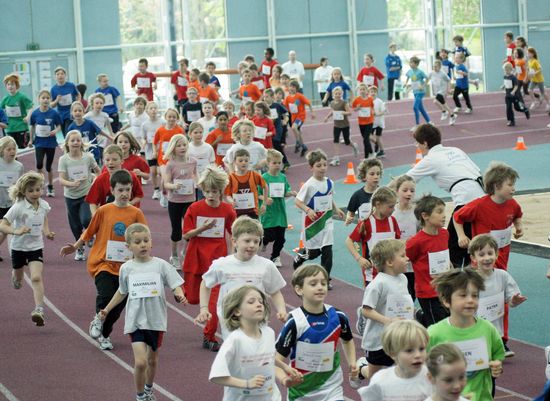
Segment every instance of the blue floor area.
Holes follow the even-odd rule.
[[[510,270],[523,292],[529,299],[511,314],[511,337],[540,345],[550,345],[550,319],[541,319],[541,312],[547,314],[541,305],[547,305],[550,294],[550,281],[545,278],[548,261],[543,259],[519,254],[511,254]],[[469,155],[483,172],[492,160],[502,161],[512,166],[519,172],[520,178],[516,184],[516,191],[529,190],[544,190],[550,188],[550,181],[544,172],[548,171],[548,154],[550,154],[550,145],[531,146],[527,151],[502,150],[476,153]],[[345,247],[345,240],[356,224],[346,226],[340,221],[334,221],[333,267],[332,276],[357,287],[361,287],[361,275],[360,268]],[[300,212],[294,205],[294,198],[287,200],[287,211],[290,222],[296,229],[287,231],[285,249],[289,252],[298,245],[301,227]],[[344,185],[341,180],[335,183],[335,201],[341,207],[345,207],[352,193],[361,187],[361,184],[353,185]],[[448,193],[439,189],[431,179],[423,179],[417,185],[417,196],[430,191],[434,196],[449,197]],[[387,184],[391,178],[405,173],[411,165],[401,166],[384,169],[383,184]]]

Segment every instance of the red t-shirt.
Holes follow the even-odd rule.
[[[522,217],[522,213],[521,206],[513,199],[507,201],[501,204],[497,204],[491,198],[489,194],[470,202],[454,213],[454,218],[457,223],[462,224],[468,222],[472,222],[472,238],[480,234],[485,234],[489,233],[493,230],[503,230],[508,228],[512,225],[514,220]],[[509,258],[510,250],[510,244],[499,249],[496,267],[506,270]]]
[[[188,71],[184,76],[179,70],[172,74],[171,79],[171,83],[175,86],[176,90],[176,94],[178,101],[187,100],[187,95],[186,93],[188,88],[189,82],[189,75]]]
[[[226,232],[231,233],[231,226],[236,218],[236,214],[232,206],[228,203],[222,202],[218,208],[209,207],[204,199],[195,202],[189,207],[184,217],[183,226],[183,233],[186,233],[197,228],[197,217],[214,218],[224,218],[224,232],[218,237],[195,236],[189,240],[183,265],[183,272],[199,275],[204,274],[208,269],[214,260],[227,255]]]
[[[244,84],[240,86],[239,90],[239,94],[243,101],[247,98],[249,98],[253,101],[255,102],[259,101],[262,95],[262,93],[258,87],[251,83],[249,84]]]
[[[364,66],[360,71],[357,77],[357,81],[361,83],[364,83],[370,86],[375,85],[373,86],[379,87],[378,82],[378,80],[382,80],[385,77],[383,73],[379,71],[376,67],[373,66],[369,67]],[[370,83],[364,82],[364,77],[366,76],[372,76],[374,77],[372,85],[371,83]]]
[[[445,228],[441,228],[438,235],[430,235],[422,230],[409,239],[406,244],[406,256],[410,259],[414,271],[415,283],[415,290],[417,298],[434,298],[438,296],[436,291],[431,284],[432,276],[430,275],[428,253],[439,252],[448,249],[448,242],[449,236],[448,232]]]
[[[309,100],[302,94],[297,92],[294,95],[288,94],[283,101],[283,104],[287,110],[289,110],[291,117],[291,121],[293,122],[297,119],[302,120],[300,121],[305,122],[306,118],[306,111],[305,106],[311,104]]]
[[[149,101],[153,101],[153,85],[152,87],[153,82],[156,82],[156,75],[150,72],[147,72],[144,74],[139,73],[139,72],[133,76],[131,80],[131,86],[133,89],[137,84],[138,95],[145,95]]]
[[[85,201],[90,204],[96,204],[98,207],[114,201],[114,197],[111,193],[110,186],[110,175],[108,171],[106,171],[97,176],[92,185],[88,193],[86,196]],[[132,191],[131,198],[143,198],[144,194],[142,188],[141,182],[134,173],[130,171],[130,174],[132,178]],[[134,204],[134,206],[140,208],[140,203]]]
[[[251,80],[251,84],[255,85],[260,91],[263,94],[264,89],[265,91],[266,86],[264,78],[265,77],[259,76],[255,77],[254,76]]]
[[[271,78],[273,70],[273,67],[278,64],[279,64],[277,60],[275,59],[270,60],[272,61],[268,61],[264,59],[261,64],[260,67],[260,72],[264,79],[266,89],[270,87],[269,79]]]
[[[230,119],[229,118],[228,125],[228,129],[230,133],[232,130],[233,125],[238,121],[239,121],[239,117],[235,115]]]
[[[362,117],[363,112],[359,111],[358,121],[359,125],[366,125],[373,124],[374,120],[374,101],[372,97],[368,96],[367,98],[362,98],[360,95],[353,100],[352,104],[352,108],[370,109],[370,117]]]
[[[141,157],[132,153],[128,158],[124,159],[122,163],[122,168],[132,172],[136,169],[140,170],[142,172],[146,173],[150,173],[150,168],[147,162]],[[102,173],[108,171],[104,165],[101,171]]]
[[[514,50],[516,47],[515,43],[513,42],[511,42],[511,43],[507,45],[507,61],[511,63],[513,67],[514,66],[515,66],[514,58],[513,56]]]
[[[254,137],[254,141],[256,141],[260,143],[267,149],[273,148],[272,139],[275,134],[275,127],[271,119],[267,117],[260,118],[256,116],[252,117],[252,121],[256,127],[267,128],[267,132],[272,134],[271,135],[267,135],[265,139],[258,138]]]
[[[215,152],[216,162],[217,166],[224,166],[223,159],[225,155],[229,145],[234,144],[230,130],[224,132],[220,128],[216,128],[208,134],[205,140],[205,142],[213,146]],[[213,145],[214,141],[221,136],[221,140],[215,145]],[[220,147],[218,152],[218,145],[224,145]]]

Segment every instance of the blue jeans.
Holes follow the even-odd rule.
[[[91,218],[91,213],[89,204],[85,201],[85,197],[75,199],[65,198],[69,223],[71,231],[76,241],[79,239],[82,233],[88,226],[90,222]]]
[[[424,110],[423,101],[424,93],[415,93],[414,96],[414,101],[413,108],[415,116],[415,121],[417,126],[418,125],[420,121],[420,112],[428,124],[429,121],[430,123],[430,119],[425,109]]]

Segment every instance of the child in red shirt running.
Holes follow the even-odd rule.
[[[252,121],[256,127],[255,129],[254,140],[260,143],[267,149],[273,148],[273,144],[272,139],[275,134],[275,127],[270,117],[270,110],[266,103],[262,101],[254,103],[254,116],[252,117]]]
[[[205,198],[192,204],[185,214],[183,226],[183,238],[188,241],[187,249],[183,265],[184,283],[185,294],[190,304],[198,304],[200,287],[203,274],[207,272],[209,267],[215,259],[228,255],[228,251],[231,247],[231,227],[236,217],[236,213],[231,205],[222,201],[223,192],[229,181],[227,174],[220,168],[208,166],[201,175],[198,184]],[[204,328],[203,348],[209,349],[215,352],[219,350],[219,345],[215,336],[218,324],[217,313],[217,302],[219,291],[219,286],[212,288],[208,309],[212,316]]]
[[[363,83],[368,86],[375,86],[383,91],[384,89],[383,78],[384,80],[385,76],[382,72],[373,66],[374,62],[374,58],[372,54],[368,53],[364,55],[364,61],[365,65],[360,71],[357,77],[357,81],[360,83]]]
[[[258,66],[255,64],[251,64],[248,68],[251,72],[251,83],[257,87],[263,95],[263,91],[266,89],[265,82],[262,76],[259,75]]]
[[[132,172],[138,177],[144,180],[148,180],[150,176],[150,168],[147,162],[143,158],[139,156],[141,147],[139,143],[131,133],[127,131],[121,131],[113,138],[113,143],[121,148],[123,153],[123,157],[122,168]],[[106,167],[104,167],[102,172],[106,171]]]
[[[283,104],[287,110],[289,110],[291,117],[291,126],[296,139],[295,152],[296,154],[301,148],[300,156],[303,157],[308,149],[303,140],[301,129],[302,125],[305,123],[306,117],[306,113],[305,106],[307,105],[310,111],[312,120],[316,119],[315,118],[310,100],[306,98],[303,94],[299,93],[300,85],[298,81],[291,80],[288,88],[289,92],[283,101]]]
[[[346,239],[346,246],[361,268],[364,281],[365,287],[373,280],[377,273],[376,268],[370,260],[370,252],[377,243],[384,239],[400,239],[401,233],[397,221],[392,215],[397,201],[397,196],[395,192],[388,187],[379,187],[371,198],[372,210],[370,215],[365,220],[360,220],[353,232]],[[356,250],[354,242],[361,244],[361,253]]]
[[[373,132],[374,114],[374,101],[373,97],[369,96],[367,84],[361,83],[358,86],[359,97],[358,95],[352,102],[352,108],[356,111],[358,111],[358,119],[359,127],[363,140],[365,158],[367,159],[372,155],[373,151],[371,143],[371,136]]]
[[[148,60],[145,58],[143,58],[138,61],[138,68],[139,72],[134,75],[131,80],[131,86],[136,92],[137,96],[143,96],[149,101],[153,101],[153,91],[157,89],[156,80],[156,75],[152,73],[147,71],[148,65]]]
[[[223,167],[223,158],[228,150],[234,143],[232,136],[231,130],[228,129],[228,113],[224,111],[220,111],[216,116],[216,122],[218,127],[211,131],[206,137],[205,142],[211,145],[215,152],[216,162],[217,166]]]
[[[419,232],[408,240],[406,244],[406,253],[413,267],[415,284],[415,293],[421,307],[421,313],[417,312],[416,318],[427,327],[449,316],[449,312],[442,305],[435,289],[431,283],[434,278],[443,273],[450,270],[452,266],[450,259],[448,245],[449,234],[445,228],[445,204],[441,199],[427,194],[418,201],[414,210],[415,217],[419,220],[422,228]]]
[[[178,61],[179,66],[179,70],[174,72],[171,76],[171,83],[174,87],[175,91],[175,95],[177,100],[177,108],[181,114],[183,104],[188,100],[187,91],[189,83],[189,73],[188,69],[189,63],[189,59],[183,58]]]

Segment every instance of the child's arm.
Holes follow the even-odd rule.
[[[277,379],[283,386],[288,387],[298,384],[303,382],[303,375],[297,370],[289,366],[288,364],[276,357],[275,360],[276,375]]]
[[[0,232],[4,233],[5,234],[17,235],[21,235],[29,233],[31,230],[29,227],[23,226],[17,229],[12,228],[8,220],[4,219],[3,219],[1,220],[0,221]]]
[[[513,295],[508,302],[509,306],[511,307],[515,307],[519,305],[527,300],[527,297],[524,296],[519,293],[517,293]]]
[[[503,372],[503,370],[502,361],[498,360],[494,360],[489,362],[489,367],[493,378],[498,378]]]
[[[515,220],[514,218],[513,224],[515,229],[514,238],[518,239],[519,238],[523,236],[523,228],[522,219],[520,218],[516,218]]]
[[[276,315],[279,320],[283,322],[287,321],[288,315],[286,311],[286,306],[283,295],[282,294],[280,290],[270,295],[277,311]],[[201,283],[201,287],[202,289],[202,285]]]
[[[60,251],[60,256],[66,256],[73,253],[83,245],[84,245],[85,241],[81,239],[79,239],[73,244],[68,244],[62,247]]]
[[[310,208],[302,201],[297,198],[295,200],[295,204],[298,209],[300,209],[306,213],[309,218],[313,221],[317,219],[317,216],[314,210]]]
[[[194,229],[188,231],[187,233],[183,234],[183,239],[188,240],[192,238],[197,236],[203,232],[215,226],[215,220],[213,219],[211,220],[206,220],[204,224],[201,226]]]
[[[363,305],[362,309],[362,313],[365,318],[373,320],[385,325],[390,323],[395,320],[387,317],[378,312],[374,309],[368,306]]]
[[[458,243],[461,248],[467,248],[470,241],[470,238],[467,237],[464,231],[464,229],[463,224],[459,224],[453,217],[453,222],[458,238]]]
[[[345,112],[344,110],[343,115],[348,115],[348,116],[352,114],[352,111],[351,110],[348,102],[346,102],[345,105]]]
[[[163,168],[161,174],[164,188],[171,190],[178,190],[182,188],[182,184],[174,184],[173,182],[171,173],[168,168]]]
[[[345,225],[349,225],[353,221],[355,214],[354,212],[348,210],[346,216],[345,221]]]
[[[27,145],[29,148],[33,146],[33,138],[35,138],[35,125],[33,124],[34,125],[30,125],[29,141]]]
[[[349,370],[349,374],[351,378],[356,378],[359,374],[359,368],[356,362],[356,352],[354,343],[353,339],[348,341],[342,341],[342,350],[344,351],[344,355],[348,364]]]
[[[98,134],[99,135],[103,136],[107,138],[112,141],[113,141],[114,137],[111,135],[102,130],[100,130]],[[108,126],[110,127],[110,125]],[[110,128],[108,129],[110,130]]]
[[[122,101],[122,97],[120,95],[116,97],[116,103],[118,110],[119,113],[123,113],[124,111],[124,109]]]
[[[98,204],[92,203],[89,204],[90,208],[90,209],[92,216],[94,215],[99,207]]]
[[[49,230],[49,224],[47,216],[44,217],[43,232],[44,234],[48,239],[53,240],[55,236],[55,233]]]
[[[347,237],[345,241],[347,249],[352,255],[362,269],[366,270],[372,268],[372,265],[370,261],[362,256],[356,249],[353,241],[351,238]]]
[[[345,216],[344,212],[339,208],[338,207],[334,201],[333,200],[332,210],[333,208],[333,213],[335,213],[340,219],[344,220]]]
[[[333,116],[333,111],[331,108],[329,112],[327,115],[324,119],[323,121],[326,122],[330,119],[329,118]],[[323,101],[324,102],[325,102],[324,98]]]
[[[104,320],[113,308],[114,308],[122,302],[123,302],[126,297],[127,296],[122,294],[121,295],[120,290],[117,290],[106,307],[103,309],[99,311],[100,319]]]
[[[313,120],[315,120],[316,117],[315,116],[311,103],[307,104],[308,107],[310,112],[311,118]]]
[[[249,379],[245,379],[237,378],[232,376],[220,377],[214,377],[210,379],[213,383],[220,385],[245,389],[251,389],[260,388],[264,385],[265,381],[265,376],[261,375],[257,375]]]
[[[194,324],[200,324],[204,323],[212,318],[212,314],[209,312],[208,307],[210,297],[211,289],[206,287],[204,281],[202,281],[200,287],[200,303],[199,301],[200,309],[199,313],[194,320]]]

